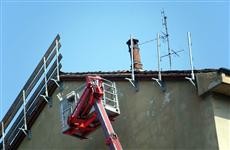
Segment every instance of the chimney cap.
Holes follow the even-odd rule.
[[[134,46],[136,44],[138,44],[139,40],[137,39],[132,39],[133,41]],[[129,46],[131,45],[131,40],[130,39],[125,43]]]

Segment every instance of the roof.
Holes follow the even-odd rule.
[[[230,69],[225,68],[222,68],[218,69],[219,74],[220,73],[223,73],[229,76],[230,74]]]

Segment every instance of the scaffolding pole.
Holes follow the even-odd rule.
[[[2,140],[3,146],[3,150],[5,150],[5,133],[4,129],[5,131],[4,126],[3,120],[1,126],[2,124]]]
[[[136,81],[135,80],[135,75],[134,64],[134,60],[133,47],[134,47],[133,44],[133,39],[131,34],[130,36],[130,45],[131,59],[131,78],[126,78],[124,79],[128,80],[131,84],[136,90],[137,92],[138,90],[138,86]]]
[[[188,80],[195,86],[196,86],[194,81],[195,79],[194,70],[193,63],[192,48],[191,36],[191,32],[187,32],[188,41],[189,55],[191,70],[191,77],[186,77],[184,78]]]
[[[160,87],[161,87],[162,91],[166,91],[165,90],[163,86],[162,78],[161,74],[160,61],[160,35],[161,34],[157,33],[157,61],[158,65],[157,63],[158,67],[158,78],[152,78],[153,80],[157,82]]]
[[[194,72],[193,60],[192,51],[192,47],[191,36],[191,32],[188,32],[187,34],[188,38],[188,42],[189,52],[190,61],[191,71],[191,77],[193,81],[195,79]]]
[[[24,119],[24,130],[27,130],[27,124],[26,111],[26,103],[25,90],[23,90],[23,105]]]
[[[43,57],[43,67],[44,73],[45,87],[45,95],[41,95],[42,98],[43,96],[43,98],[49,105],[49,107],[51,107],[50,100],[49,102],[48,88],[47,72],[46,59],[46,57]]]

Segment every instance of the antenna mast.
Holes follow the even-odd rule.
[[[167,43],[168,53],[169,58],[170,68],[171,70],[172,64],[172,60],[171,56],[172,54],[169,41],[169,36],[167,24],[167,16],[166,16],[164,11],[165,10],[161,11],[162,19],[162,26],[164,27],[165,31],[164,33],[163,31],[163,37],[161,38],[166,39]]]

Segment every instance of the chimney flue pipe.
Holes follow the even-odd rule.
[[[132,39],[133,51],[134,70],[137,71],[143,71],[143,66],[141,62],[140,51],[139,53],[140,49],[138,46],[138,44],[139,40],[137,39]],[[125,43],[128,45],[131,61],[132,60],[131,56],[132,58],[131,51],[132,53],[131,48],[131,40],[129,40]]]

